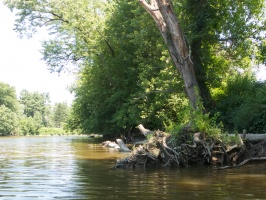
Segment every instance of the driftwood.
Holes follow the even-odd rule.
[[[251,161],[266,161],[266,142],[264,139],[264,133],[257,136],[246,134],[246,138],[244,140],[242,135],[238,135],[237,143],[227,144],[223,143],[221,140],[209,137],[202,133],[193,133],[185,132],[177,138],[173,138],[170,134],[159,131],[152,131],[153,133],[152,137],[148,141],[148,142],[138,146],[134,146],[131,154],[127,157],[118,161],[115,167],[120,168],[137,168],[160,167],[180,167],[190,165],[208,164],[216,167],[216,169],[224,169],[243,166],[245,164]],[[188,143],[188,138],[192,138],[191,143]],[[149,130],[144,128],[139,130]]]
[[[116,139],[116,142],[106,141],[102,142],[103,147],[112,148],[117,149],[122,152],[129,152],[131,151],[125,144],[121,139]]]
[[[118,149],[120,148],[118,144],[114,142],[109,141],[105,141],[103,142],[102,143],[103,147],[113,148]]]
[[[92,139],[93,138],[102,138],[104,136],[100,134],[90,134],[89,133],[88,138]]]
[[[148,135],[150,135],[154,134],[154,132],[148,129],[144,128],[145,127],[141,124],[140,124],[135,128],[138,128],[142,134],[146,137],[148,137]]]
[[[121,139],[116,139],[117,144],[119,145],[121,153],[122,152],[130,152],[131,151],[125,144]]]
[[[242,162],[237,165],[229,166],[218,167],[215,169],[222,170],[222,169],[235,168],[240,167],[248,163],[248,162],[255,161],[266,161],[266,157],[256,157],[254,158],[250,158],[246,159]]]
[[[266,134],[253,134],[250,133],[246,134],[238,134],[242,137],[240,138],[253,142],[261,141],[262,140],[266,140]],[[228,136],[234,136],[233,134],[229,134]]]
[[[141,144],[142,145],[147,143],[149,141],[147,140],[141,140],[133,142],[133,145],[140,145]]]

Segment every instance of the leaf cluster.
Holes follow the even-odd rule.
[[[265,132],[266,128],[266,120],[265,116],[266,111],[265,107],[266,103],[266,86],[265,82],[257,82],[254,77],[248,74],[243,74],[230,77],[226,82],[220,89],[220,92],[217,92],[214,96],[217,105],[215,110],[221,114],[219,118],[223,123],[226,128],[231,131],[236,130],[241,133],[243,129],[245,129],[250,132],[259,133]]]

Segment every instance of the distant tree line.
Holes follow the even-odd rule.
[[[51,134],[62,134],[67,132],[63,129],[66,120],[69,114],[69,108],[66,102],[58,103],[52,106],[50,103],[50,98],[48,93],[30,92],[26,90],[22,90],[18,98],[17,98],[15,89],[6,83],[0,82],[0,134],[5,136],[10,135],[28,135]]]

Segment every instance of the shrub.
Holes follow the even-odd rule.
[[[61,128],[55,128],[43,127],[39,129],[39,135],[66,135],[67,133],[66,131]]]
[[[221,114],[219,118],[227,129],[229,131],[235,131],[242,132],[243,129],[246,129],[250,132],[265,132],[266,128],[266,86],[265,82],[257,82],[252,76],[248,75],[244,75],[242,76],[238,75],[228,80],[227,84],[222,88],[224,91],[223,93],[214,97],[216,101],[216,111],[220,112]]]
[[[17,133],[18,121],[18,119],[17,114],[10,109],[4,105],[1,105],[0,108],[0,135],[4,136],[9,135],[13,135]]]

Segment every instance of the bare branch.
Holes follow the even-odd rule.
[[[155,11],[159,11],[159,8],[157,3],[156,0],[150,0],[150,4],[145,0],[139,0],[140,3],[150,15],[154,18],[158,20],[158,16],[156,16]]]
[[[144,0],[139,0],[139,1],[148,12],[151,10],[152,10],[151,5],[149,4]]]

